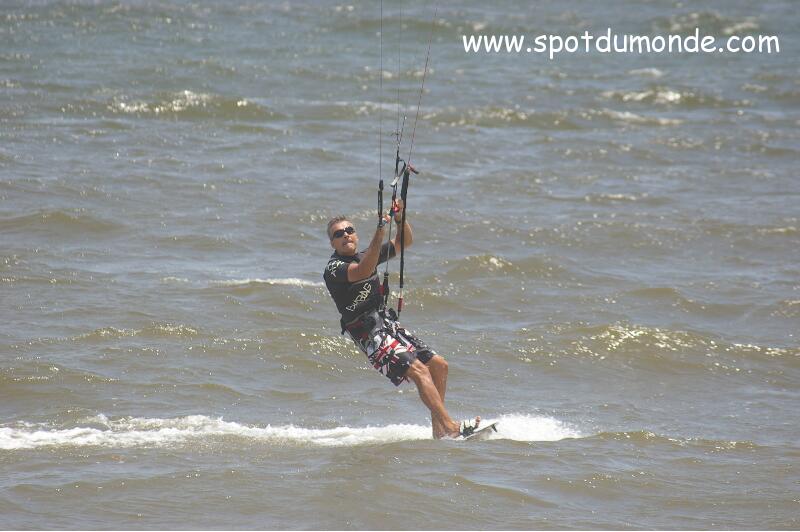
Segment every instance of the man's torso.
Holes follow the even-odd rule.
[[[347,280],[347,271],[349,264],[354,262],[360,263],[366,251],[362,251],[352,256],[342,256],[335,253],[330,258],[323,275],[327,287],[342,317],[342,322],[346,324],[366,312],[377,309],[380,305],[380,295],[379,291],[380,283],[376,269],[369,277],[352,283]],[[391,248],[391,256],[395,256],[393,246],[389,243],[384,243],[381,249],[379,264],[387,260],[387,255]]]

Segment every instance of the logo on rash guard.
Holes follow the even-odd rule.
[[[371,284],[367,281],[362,287],[352,304],[345,308],[349,311],[354,311],[360,303],[362,303],[368,299],[371,293]]]
[[[327,269],[330,274],[334,277],[336,277],[336,269],[341,265],[346,263],[343,261],[337,260],[333,260],[328,263]]]

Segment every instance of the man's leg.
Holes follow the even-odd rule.
[[[421,399],[425,405],[431,412],[433,423],[434,438],[438,439],[444,436],[449,435],[456,436],[459,431],[459,425],[451,419],[445,408],[444,404],[435,385],[430,372],[426,366],[418,360],[414,360],[404,375],[416,384]]]
[[[405,375],[416,384],[421,399],[431,412],[434,438],[438,439],[447,436],[455,437],[459,435],[460,427],[458,423],[452,420],[446,410],[438,389],[436,387],[428,367],[418,360],[414,360]],[[480,422],[480,418],[476,418],[476,425]]]
[[[448,371],[448,363],[444,358],[438,355],[434,355],[428,363],[428,367],[435,386],[443,402],[445,400],[446,386]]]
[[[426,364],[428,368],[435,386],[443,403],[445,399],[447,375],[448,371],[448,365],[445,359],[438,355],[434,355]],[[433,432],[435,438],[437,433],[446,433],[446,427],[437,420],[432,412],[431,417]]]

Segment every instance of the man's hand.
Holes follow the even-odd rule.
[[[389,213],[382,215],[378,222],[376,231],[381,233],[384,229],[386,224],[390,223],[391,219]]]
[[[404,204],[402,199],[397,199],[393,201],[391,212],[394,214],[394,219],[397,224],[402,223],[402,213]]]

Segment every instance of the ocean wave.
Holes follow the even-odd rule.
[[[696,238],[696,234],[673,227],[651,223],[627,221],[612,218],[606,219],[577,220],[577,222],[550,227],[536,227],[529,231],[526,239],[533,245],[551,244],[582,247],[590,244],[598,252],[602,249],[613,251],[618,248],[618,242],[625,242],[628,250],[656,253],[661,254],[677,249]],[[590,196],[552,197],[551,199],[558,201],[591,203],[595,202],[616,204],[625,201],[632,201],[632,198],[614,198],[606,196]],[[646,197],[642,194],[633,196],[645,205],[661,205],[668,200],[664,197]]]
[[[719,452],[741,450],[752,451],[760,446],[750,441],[721,440],[697,438],[674,437],[662,435],[646,430],[640,430],[638,431],[612,432],[604,432],[596,435],[595,437],[605,440],[622,441],[628,441],[639,444],[664,444],[673,445],[681,447],[689,447],[694,446],[703,448],[711,452]]]
[[[512,262],[506,259],[492,255],[484,254],[486,255],[473,256],[469,256],[462,261],[466,267],[473,271],[473,268],[481,269],[492,272],[507,270],[513,267]]]
[[[110,232],[121,228],[119,224],[93,216],[84,209],[76,209],[72,210],[43,210],[38,212],[0,219],[0,231],[16,231],[39,230],[73,236],[77,234],[83,237],[88,233],[93,234],[101,234]]]
[[[156,95],[153,101],[135,99],[125,96],[115,96],[106,108],[113,113],[143,116],[165,116],[189,118],[205,118],[209,117],[226,119],[251,120],[265,120],[281,118],[281,114],[246,98],[236,98],[206,93],[197,93],[190,90],[185,90],[173,93],[164,93]]]
[[[776,362],[787,367],[797,367],[800,362],[800,348],[731,343],[702,333],[622,323],[588,327],[567,328],[558,332],[574,339],[570,341],[571,347],[560,354],[591,360],[598,363],[620,364],[665,373],[695,373],[699,370],[722,375],[728,375],[774,371]],[[660,296],[683,298],[676,292],[660,290]],[[529,350],[537,355],[537,348]]]
[[[652,200],[647,192],[638,194],[630,193],[597,193],[587,194],[584,196],[584,200],[589,203],[603,203],[626,202],[641,202],[650,199],[652,203]]]
[[[634,113],[627,111],[619,111],[605,108],[600,110],[590,110],[588,115],[597,117],[609,119],[615,122],[620,122],[624,124],[646,125],[665,126],[675,126],[683,124],[683,120],[663,117],[657,117]]]
[[[173,276],[168,276],[161,279],[161,283],[172,284],[187,284],[191,282],[188,278],[185,278]]]
[[[722,35],[726,36],[756,32],[762,28],[755,17],[730,18],[713,11],[702,11],[700,12],[681,13],[666,17],[658,17],[653,20],[652,24],[655,30],[660,33],[681,34],[693,34],[696,28],[702,28],[702,35]]]
[[[191,337],[199,334],[197,329],[183,324],[161,323],[154,323],[150,326],[142,329],[120,329],[112,326],[100,328],[88,333],[83,334],[72,337],[72,341],[119,339],[129,337],[140,337],[138,336],[159,338],[179,336],[187,336]]]
[[[237,279],[215,280],[210,281],[206,284],[183,277],[171,276],[161,278],[161,282],[166,284],[189,285],[220,287],[249,288],[256,287],[260,285],[277,286],[284,286],[306,288],[321,288],[325,286],[323,281],[315,281],[298,278],[251,278]]]
[[[692,222],[698,233],[731,242],[745,242],[749,245],[759,246],[769,242],[778,243],[785,239],[793,240],[800,232],[797,226],[797,218],[790,217],[784,218],[776,223],[767,225],[746,223],[745,221],[729,221],[718,218],[700,218]]]
[[[740,145],[740,148],[743,152],[748,153],[762,154],[771,158],[784,157],[795,159],[798,155],[798,150],[788,147],[777,147],[766,144],[762,142],[756,142]],[[734,146],[735,149],[738,149]]]
[[[427,110],[422,117],[436,126],[462,127],[466,126],[489,127],[497,127],[518,126],[552,130],[579,130],[583,128],[580,124],[572,119],[569,112],[565,111],[542,112],[523,108],[517,105],[512,107],[496,106],[490,106],[467,108],[458,108],[450,106],[437,110]]]
[[[714,340],[707,340],[699,335],[678,331],[671,331],[647,326],[623,324],[613,324],[605,326],[598,326],[585,329],[581,335],[582,339],[574,343],[578,352],[583,352],[603,359],[608,355],[618,352],[627,352],[633,350],[638,353],[644,348],[659,348],[649,356],[658,358],[663,357],[661,353],[672,352],[677,352],[706,345]]]
[[[786,235],[786,236],[799,234],[800,230],[795,226],[783,226],[781,227],[772,227],[760,228],[756,230],[759,234],[766,235]]]
[[[382,25],[389,28],[402,26],[402,30],[407,38],[416,38],[420,39],[427,38],[432,28],[434,32],[434,39],[444,30],[452,27],[453,23],[441,16],[435,19],[417,14],[412,10],[407,10],[403,12],[402,18],[395,13],[386,13],[381,22],[381,18],[365,16],[351,5],[335,5],[329,19],[335,24],[335,32],[350,33],[356,31],[373,33],[381,30]]]
[[[318,288],[326,286],[320,281],[313,281],[297,278],[269,278],[265,279],[257,278],[247,278],[245,279],[221,280],[211,282],[211,285],[229,287],[244,287],[262,284],[273,286],[283,286],[306,287]]]
[[[24,361],[13,367],[0,368],[0,383],[9,385],[21,383],[30,384],[50,384],[57,381],[62,384],[74,383],[80,385],[87,383],[108,383],[117,382],[117,379],[97,374],[92,372],[49,363]]]
[[[216,438],[236,438],[246,442],[259,442],[275,445],[335,447],[378,445],[407,441],[431,440],[431,430],[429,425],[395,424],[383,426],[352,427],[344,426],[328,429],[303,428],[294,425],[258,426],[226,421],[221,418],[199,415],[163,419],[128,417],[112,420],[103,415],[84,420],[83,426],[59,428],[22,422],[0,427],[0,450],[16,450],[61,447],[100,447],[117,448],[140,447],[173,447],[199,440],[204,443]],[[581,437],[581,433],[558,420],[547,417],[513,414],[484,422],[499,421],[498,431],[489,438],[528,442],[535,441],[556,441],[567,438]]]
[[[347,338],[343,335],[329,336],[313,333],[306,335],[306,333],[300,333],[302,341],[297,344],[304,352],[308,352],[314,355],[324,357],[336,357],[349,358],[357,351],[352,341]]]
[[[68,272],[66,275],[57,277],[45,276],[35,276],[15,275],[0,278],[0,282],[12,284],[21,283],[35,285],[53,285],[60,284],[67,285],[86,284],[84,285],[93,284],[85,279],[80,279],[76,277],[70,277]]]
[[[16,367],[0,368],[0,383],[7,385],[14,383],[45,383],[56,379],[61,370],[57,365],[47,364],[35,363],[22,367]]]
[[[774,101],[788,105],[800,103],[800,90],[792,88],[782,88],[774,87],[752,86],[746,87],[750,92],[763,93],[769,98]],[[770,122],[775,121],[778,117],[791,119],[791,117],[777,116],[770,115]]]
[[[656,68],[653,67],[649,68],[636,69],[628,71],[628,74],[636,76],[647,77],[656,79],[664,76],[664,72]]]
[[[194,328],[187,325],[167,323],[154,323],[153,325],[142,330],[140,334],[147,336],[162,338],[160,337],[188,336],[195,336],[199,334],[197,329]]]
[[[378,113],[395,113],[397,108],[395,103],[383,102],[379,102],[372,100],[365,100],[356,99],[352,100],[306,100],[302,101],[303,107],[302,115],[305,120],[310,120],[314,121],[344,119],[351,120],[353,116],[377,116]],[[313,127],[327,127],[323,124],[313,124]],[[349,80],[349,75],[343,78]],[[336,126],[329,126],[333,128]]]
[[[625,103],[634,103],[651,104],[663,106],[678,106],[691,108],[708,107],[722,107],[741,106],[745,102],[728,100],[723,98],[702,93],[692,90],[677,90],[666,87],[655,87],[643,90],[611,90],[605,91],[600,95],[604,98]]]
[[[511,275],[523,275],[527,278],[549,278],[563,274],[566,270],[551,258],[542,256],[526,257],[512,261],[506,258],[489,254],[468,256],[454,261],[445,261],[443,266],[449,268],[446,276],[447,280],[456,280],[473,279],[487,273],[494,275],[500,274]]]
[[[312,164],[317,161],[324,164],[328,163],[351,162],[351,155],[324,147],[313,147],[309,148],[301,147],[286,148],[286,152],[300,159],[308,161]]]
[[[167,249],[177,247],[183,247],[193,249],[200,251],[213,251],[211,250],[228,251],[241,245],[223,236],[215,236],[203,234],[193,233],[191,234],[181,234],[159,237],[157,238],[158,246]]]
[[[769,316],[776,317],[791,318],[793,319],[800,318],[800,299],[785,299],[773,305]]]
[[[492,434],[488,439],[501,440],[510,440],[522,442],[555,441],[572,438],[581,438],[585,435],[576,428],[562,421],[551,417],[522,414],[507,414],[495,419],[486,418],[482,423],[487,424],[498,421],[498,431]]]

